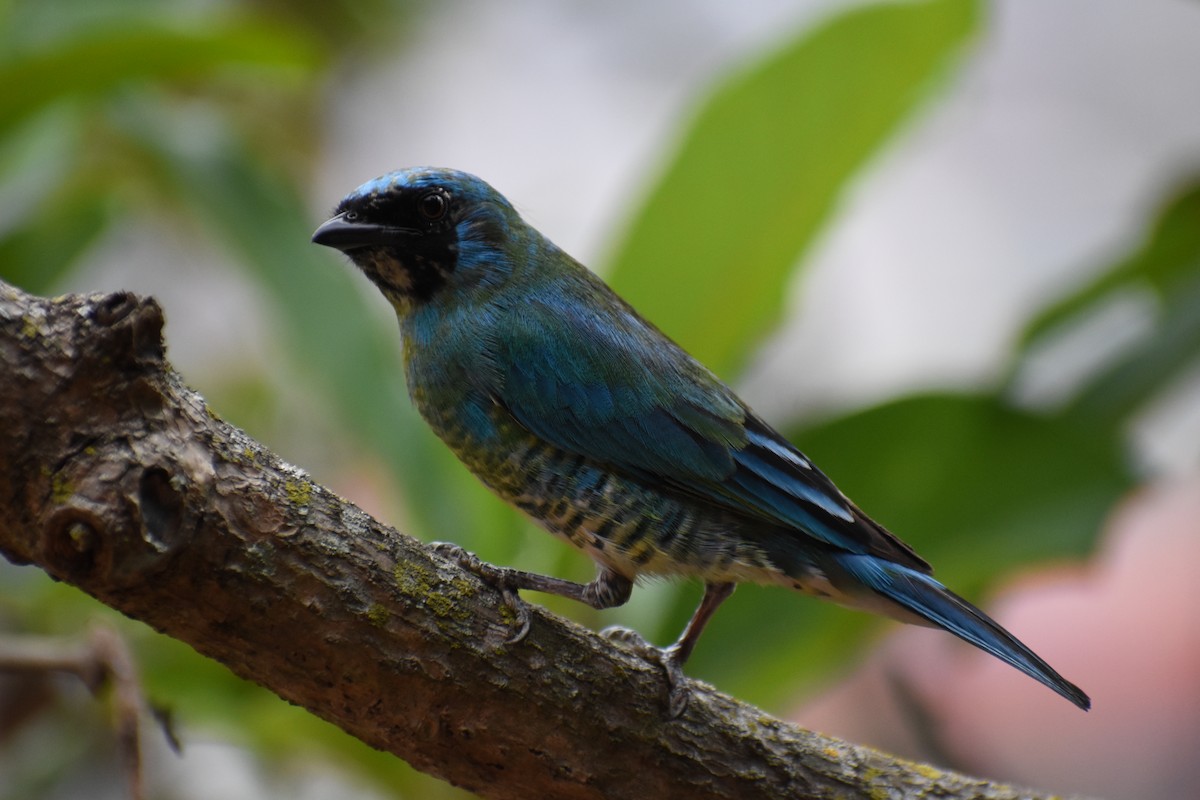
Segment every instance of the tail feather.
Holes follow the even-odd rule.
[[[1002,660],[1050,688],[1083,710],[1088,710],[1091,705],[1090,698],[1074,684],[1066,680],[1031,650],[985,614],[929,576],[903,566],[868,555],[839,554],[835,559],[840,567],[859,584],[865,586],[922,619],[946,630]]]

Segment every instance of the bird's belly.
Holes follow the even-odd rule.
[[[494,438],[486,444],[465,436],[446,435],[444,440],[471,471],[505,501],[525,512],[545,529],[587,553],[593,560],[631,579],[640,574],[694,576],[713,581],[789,582],[772,564],[764,550],[745,534],[746,519],[678,494],[649,485],[619,473],[601,464],[545,443],[514,422],[497,420]]]

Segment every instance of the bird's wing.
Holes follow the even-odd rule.
[[[930,567],[905,544],[858,510],[804,455],[748,409],[724,383],[625,306],[614,313],[599,313],[581,305],[531,301],[531,305],[513,316],[493,354],[501,379],[493,398],[534,435],[558,447],[603,463],[632,477],[791,529],[848,552],[877,555],[927,573]]]

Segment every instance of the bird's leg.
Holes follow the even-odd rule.
[[[671,718],[676,718],[685,710],[689,697],[689,689],[687,679],[683,672],[683,666],[690,656],[704,628],[722,602],[730,596],[736,587],[734,583],[705,583],[705,594],[678,640],[669,647],[660,649],[650,644],[637,632],[627,628],[615,627],[606,629],[603,633],[610,638],[631,646],[644,656],[661,664],[666,673],[668,685],[668,710]]]
[[[435,551],[458,564],[501,592],[505,603],[517,619],[517,631],[506,641],[511,644],[518,642],[526,636],[530,627],[530,617],[527,608],[517,590],[530,590],[567,597],[599,610],[615,607],[624,604],[631,595],[633,584],[630,579],[602,566],[594,581],[584,584],[484,562],[475,555],[452,543],[437,542],[432,545]]]
[[[669,658],[678,663],[680,667],[688,660],[704,628],[722,602],[730,596],[736,587],[735,583],[706,583],[704,596],[678,640],[668,648]]]

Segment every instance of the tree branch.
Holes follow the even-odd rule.
[[[929,768],[802,730],[699,684],[683,717],[669,721],[662,671],[602,637],[534,607],[530,635],[518,645],[505,645],[512,627],[498,593],[411,538],[373,520],[214,415],[165,362],[162,311],[154,300],[123,293],[41,299],[0,284],[0,552],[14,562],[31,564],[198,650],[379,749],[487,798],[832,798],[927,795],[967,798],[1035,798],[1039,795]]]

